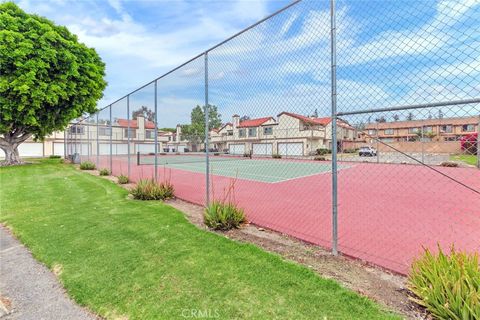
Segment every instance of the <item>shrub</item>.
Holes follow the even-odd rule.
[[[321,156],[315,156],[314,159],[316,161],[324,161],[327,159],[325,157]]]
[[[332,152],[328,149],[324,148],[320,148],[316,150],[316,154],[319,155],[324,155],[329,154]]]
[[[174,190],[173,185],[169,182],[163,182],[159,184],[152,179],[141,179],[130,191],[134,198],[140,200],[164,200],[169,199],[174,197]]]
[[[442,162],[440,165],[444,167],[457,167],[459,166],[458,163],[452,162]]]
[[[343,152],[346,153],[355,153],[359,150],[358,149],[350,148],[350,149],[348,148],[346,149],[344,149]]]
[[[279,159],[283,157],[279,154],[274,154],[273,153],[272,158],[277,159]]]
[[[246,218],[243,209],[237,208],[235,204],[231,203],[225,203],[218,201],[214,201],[205,209],[204,216],[204,223],[209,227],[216,230],[229,230],[233,228],[238,228],[241,224],[246,222]]]
[[[477,154],[478,144],[477,140],[478,138],[478,133],[473,133],[462,137],[461,142],[461,149],[467,154]]]
[[[427,248],[422,257],[413,262],[411,271],[408,279],[409,283],[409,289],[414,293],[416,297],[411,299],[423,306],[438,319],[480,319],[480,270],[478,257],[478,253],[472,254],[468,254],[461,252],[456,252],[453,245],[449,255],[444,254],[439,246],[439,254],[433,254]]]
[[[94,163],[89,161],[85,161],[80,164],[80,169],[83,170],[95,170],[96,167]]]
[[[49,158],[52,159],[59,159],[62,157],[59,155],[50,155]]]
[[[121,184],[125,184],[129,183],[129,178],[126,176],[122,174],[122,175],[117,176],[118,183]]]
[[[104,168],[105,169],[101,169],[99,172],[99,175],[102,176],[106,176],[110,175],[110,171],[109,170]]]

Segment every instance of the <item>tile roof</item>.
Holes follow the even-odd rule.
[[[238,126],[239,128],[252,127],[257,127],[261,125],[270,120],[274,120],[273,119],[272,117],[266,117],[262,118],[252,119],[242,121]]]
[[[412,128],[420,126],[451,125],[459,125],[474,124],[478,124],[480,118],[476,117],[460,117],[456,118],[452,118],[432,119],[424,119],[404,121],[385,122],[377,123],[370,123],[365,125],[365,129],[387,129],[408,128]]]
[[[279,116],[284,114],[298,119],[303,121],[304,122],[312,124],[317,124],[325,126],[331,122],[331,117],[315,118],[308,117],[293,113],[287,112],[283,112],[278,115]]]
[[[137,120],[118,119],[117,118],[117,122],[120,127],[128,127],[129,122],[130,124],[130,128],[138,128],[138,125]],[[154,122],[146,120],[145,121],[145,128],[148,129],[154,129],[155,127],[155,126]]]

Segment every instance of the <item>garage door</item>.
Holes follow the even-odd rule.
[[[303,151],[303,143],[279,143],[278,146],[278,152],[280,155],[287,156],[301,156],[304,154]]]
[[[54,142],[53,147],[54,148],[53,153],[54,155],[58,155],[63,157],[64,155],[64,151],[65,151],[64,147],[65,147],[64,143],[60,143]]]
[[[124,155],[128,154],[128,144],[112,144],[112,154],[115,155]]]
[[[136,144],[136,152],[140,152],[142,154],[154,153],[155,151],[155,144]]]
[[[256,155],[272,155],[272,144],[266,143],[262,144],[253,144],[253,154]]]
[[[110,144],[108,143],[99,143],[99,154],[102,155],[109,155],[110,153]]]
[[[23,143],[19,145],[18,149],[20,157],[43,157],[43,143]]]
[[[229,147],[229,153],[232,154],[242,154],[242,156],[245,152],[245,145],[243,144],[230,144]]]
[[[69,150],[67,150],[69,154],[77,153],[83,155],[88,155],[89,153],[89,144],[85,143],[79,144],[81,143],[76,143],[78,144],[68,144]]]

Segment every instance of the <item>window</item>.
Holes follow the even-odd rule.
[[[233,130],[227,130],[227,135],[229,136],[233,136]]]
[[[111,136],[111,128],[109,127],[100,127],[99,130],[99,135],[102,136]]]
[[[146,139],[154,139],[155,137],[154,132],[156,131],[152,130],[146,130]]]
[[[425,126],[424,128],[423,126],[423,131],[427,133],[432,133],[433,131],[433,127],[431,126]]]
[[[416,127],[414,128],[409,128],[408,131],[410,134],[415,134],[419,132],[420,132],[420,128]]]
[[[440,131],[443,133],[452,133],[453,131],[453,126],[451,125],[443,125],[440,127]]]
[[[385,129],[384,132],[385,135],[393,135],[394,133],[394,129]]]
[[[245,137],[246,135],[245,129],[239,129],[239,137]]]
[[[368,132],[369,135],[376,135],[377,131],[376,129],[369,129]]]
[[[394,142],[394,139],[392,138],[381,138],[380,140],[383,142],[387,143],[392,142]]]
[[[82,126],[71,126],[69,130],[70,133],[73,134],[79,134],[83,135],[84,133],[84,127]]]
[[[474,130],[474,125],[472,124],[466,124],[468,125],[463,125],[462,127],[462,131],[465,132],[473,132]]]
[[[273,133],[273,128],[271,127],[264,127],[263,131],[264,135],[272,135]]]
[[[136,134],[136,129],[129,128],[131,129],[125,128],[124,131],[124,137],[127,138],[135,138]],[[130,134],[128,134],[128,130],[130,130]]]
[[[251,137],[255,137],[257,134],[257,128],[249,128],[248,131],[248,136]]]

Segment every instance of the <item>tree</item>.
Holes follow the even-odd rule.
[[[5,165],[22,163],[18,151],[18,146],[32,136],[34,140],[43,140],[46,135],[66,128],[70,121],[85,114],[95,112],[97,100],[101,98],[106,84],[105,77],[105,65],[95,51],[78,42],[77,37],[69,32],[65,27],[54,25],[51,21],[39,16],[26,13],[12,2],[0,3],[0,147],[5,153]]]
[[[374,120],[378,123],[382,123],[386,122],[386,118],[383,116],[377,118]]]
[[[182,138],[187,140],[194,144],[203,143],[205,140],[205,108],[198,105],[192,109],[191,116],[191,124],[182,125]],[[217,107],[213,105],[208,105],[209,121],[209,126],[208,124],[209,131],[213,129],[221,126],[221,116],[218,112]]]
[[[245,116],[240,117],[239,122],[244,122],[242,121],[250,120],[250,117],[247,115],[243,115]]]
[[[149,108],[145,106],[143,106],[138,109],[132,112],[132,119],[135,120],[136,120],[138,116],[141,116],[150,121],[154,122],[155,120],[155,112]]]
[[[398,114],[394,114],[393,117],[394,121],[399,121],[400,117]]]
[[[409,121],[412,121],[414,118],[413,114],[410,112],[409,112],[406,119]]]

